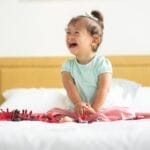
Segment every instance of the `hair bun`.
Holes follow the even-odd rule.
[[[96,18],[100,21],[103,22],[104,18],[103,20],[103,16],[100,11],[94,10],[92,12],[91,10],[91,15]]]

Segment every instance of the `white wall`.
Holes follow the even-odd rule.
[[[150,4],[149,0],[78,0],[80,1],[74,0],[0,0],[0,56],[38,56],[61,55],[70,55],[65,45],[65,32],[64,30],[69,19],[77,15],[81,14],[85,14],[85,12],[89,12],[93,9],[98,9],[102,11],[104,15],[105,23],[104,37],[103,42],[99,51],[103,53],[109,55],[124,54],[150,54],[150,8]]]

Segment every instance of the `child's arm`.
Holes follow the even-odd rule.
[[[62,80],[64,87],[65,88],[70,99],[73,103],[75,105],[81,102],[82,102],[82,101],[75,85],[74,81],[69,72],[62,72]]]
[[[111,85],[111,81],[112,75],[111,73],[105,73],[101,75],[100,74],[98,81],[98,85],[95,96],[93,100],[92,107],[96,112],[99,111],[100,108],[104,102],[109,91]]]
[[[64,72],[66,71],[62,72],[62,81],[65,89],[66,89],[68,96],[74,105],[75,107],[75,109],[74,109],[78,116],[79,115],[83,115],[84,113],[85,108],[86,110],[89,109],[89,108],[85,102],[83,102],[79,94],[79,92],[78,92],[73,79],[69,72]]]

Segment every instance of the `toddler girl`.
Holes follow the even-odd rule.
[[[103,18],[102,14],[98,11],[92,11],[90,15],[83,15],[72,18],[69,22],[67,26],[66,33],[66,43],[69,50],[75,57],[66,61],[62,66],[62,81],[65,89],[66,89],[68,96],[76,114],[80,116],[85,114],[89,115],[99,111],[105,100],[109,90],[112,76],[112,67],[110,61],[102,55],[97,55],[98,48],[102,41],[104,25],[103,22]]]

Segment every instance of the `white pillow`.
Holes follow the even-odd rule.
[[[5,101],[0,107],[2,109],[6,110],[6,108],[9,108],[9,110],[17,109],[21,110],[24,109],[31,110],[36,113],[42,113],[46,112],[50,109],[56,107],[62,108],[66,108],[66,93],[64,89],[50,88],[18,88],[16,89],[11,89],[4,92],[3,94]]]
[[[10,110],[17,109],[26,109],[31,110],[34,112],[46,112],[50,109],[56,107],[64,108],[68,108],[69,107],[68,103],[69,99],[68,99],[66,94],[65,89],[51,88],[18,88],[16,89],[11,89],[4,92],[3,95],[5,99],[5,101],[1,106],[0,108],[3,109],[9,108]],[[138,90],[141,85],[140,84],[133,81],[128,80],[119,78],[113,78],[111,88],[103,107],[117,106],[121,106],[130,107],[132,104]]]
[[[113,78],[112,81],[112,88],[116,86],[120,87],[123,91],[123,97],[127,97],[128,95],[132,95],[134,97],[136,94],[138,90],[141,86],[141,84],[134,81],[122,78]]]
[[[111,88],[104,103],[102,107],[107,108],[107,107],[116,106],[120,106],[124,107],[124,106],[128,107],[128,104],[126,100],[123,96],[123,89],[118,86],[116,86],[112,88],[111,86]]]
[[[103,103],[103,107],[117,106],[126,107],[131,107],[132,104],[138,91],[138,90],[141,86],[142,85],[138,83],[133,81],[121,78],[113,78],[112,81],[111,88],[104,104]]]
[[[150,112],[150,87],[146,86],[148,87],[141,87],[138,91],[134,100],[131,107],[132,108],[137,112]]]

